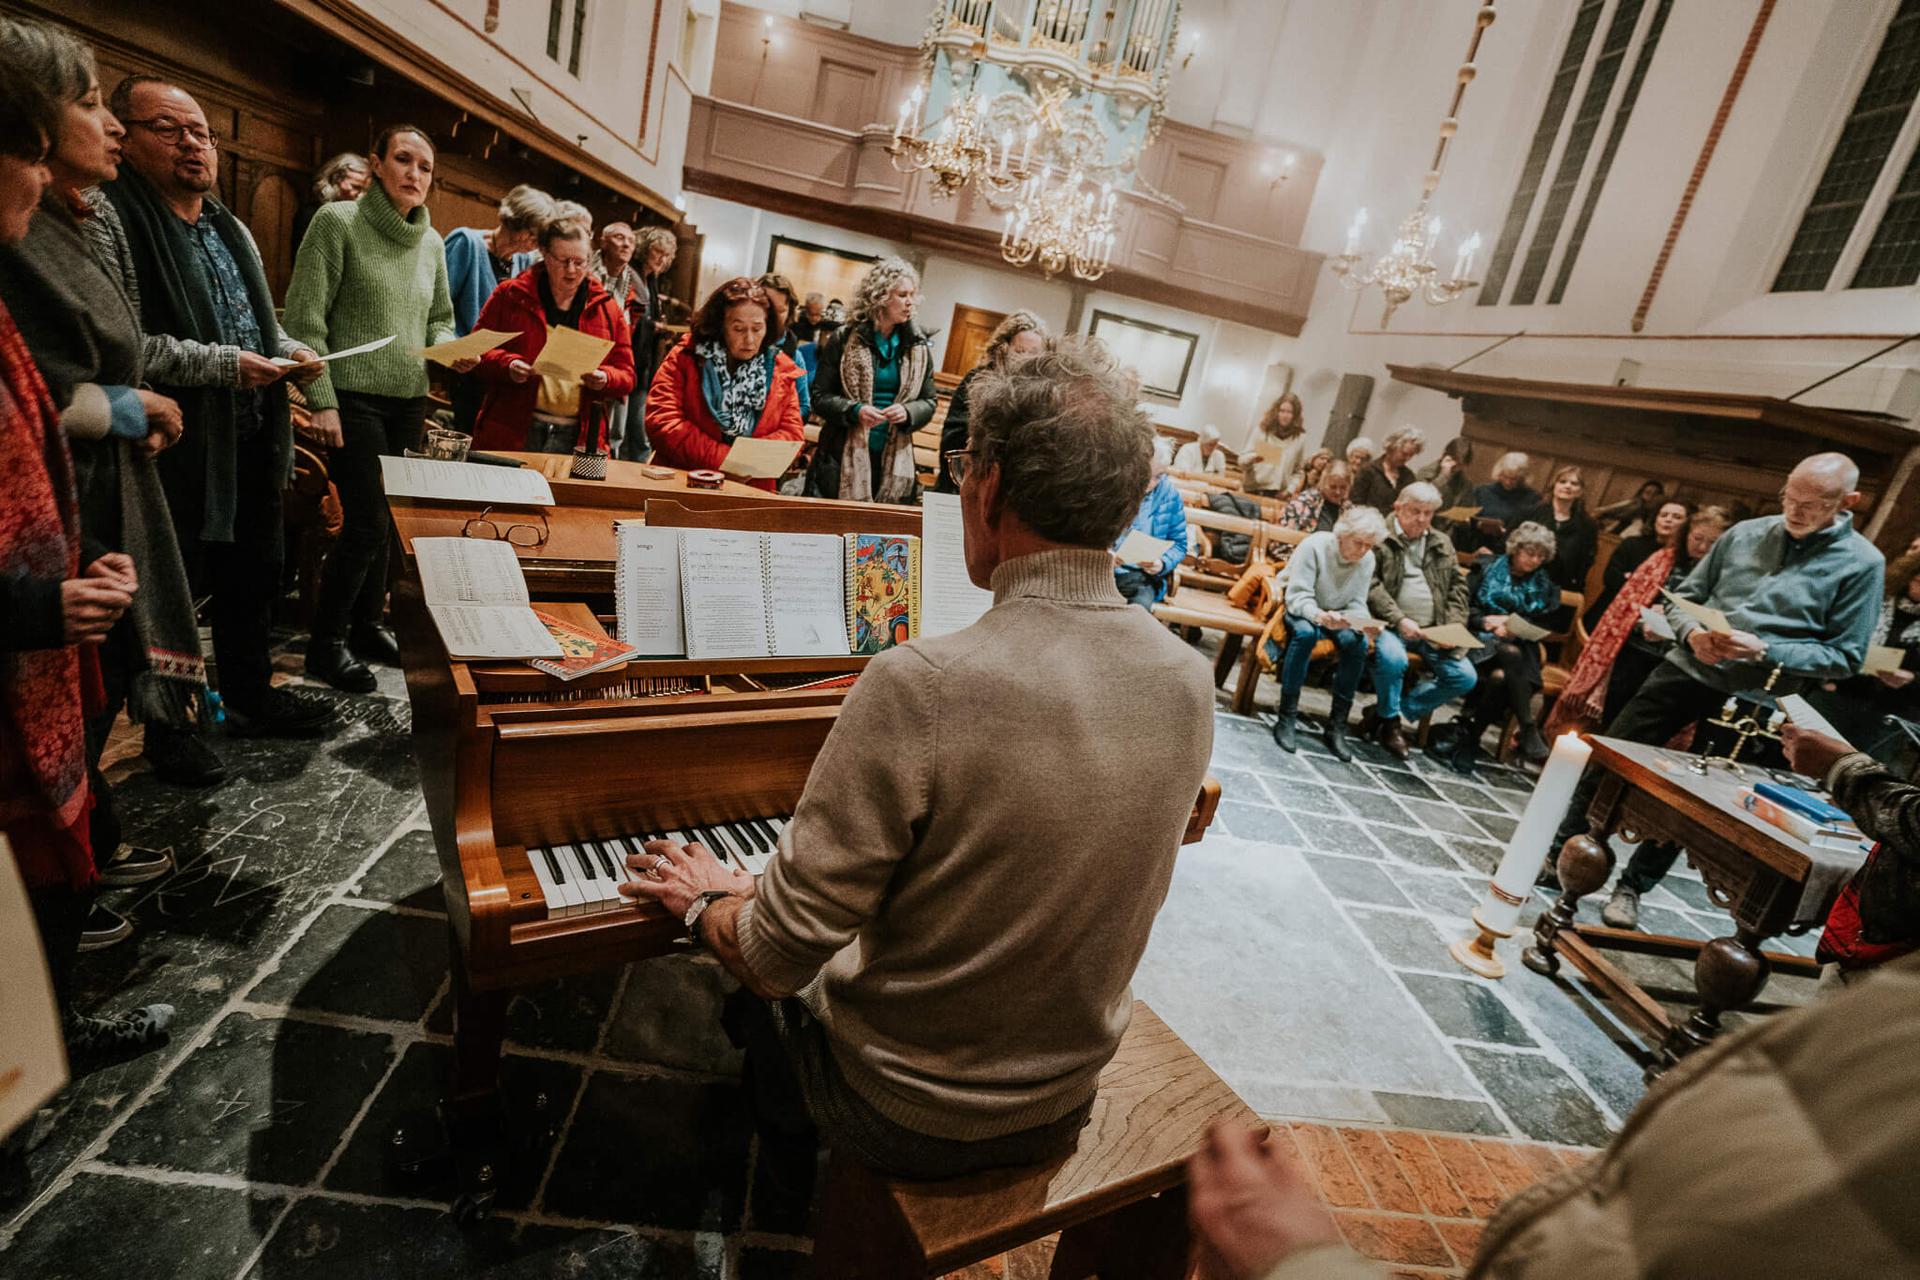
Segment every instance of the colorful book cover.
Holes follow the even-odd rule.
[[[530,665],[565,682],[624,663],[638,651],[635,647],[598,634],[590,633],[535,609],[535,614],[561,648],[562,656],[559,660],[538,659],[530,660]]]
[[[1759,781],[1753,789],[1760,795],[1819,823],[1827,825],[1851,824],[1851,818],[1846,812],[1822,797],[1795,786],[1768,781]]]
[[[850,650],[855,655],[872,655],[913,638],[919,632],[919,538],[909,535],[847,534],[847,612]]]

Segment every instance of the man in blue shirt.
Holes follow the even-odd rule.
[[[1156,440],[1152,471],[1154,480],[1127,532],[1139,531],[1172,544],[1158,558],[1129,564],[1120,560],[1117,552],[1127,533],[1114,543],[1116,586],[1129,601],[1149,610],[1167,595],[1172,573],[1187,555],[1189,542],[1187,520],[1182,496],[1167,475],[1171,460],[1171,448],[1164,439]]]
[[[1861,669],[1880,609],[1885,566],[1881,553],[1854,529],[1850,511],[1859,501],[1857,465],[1841,453],[1820,453],[1795,466],[1781,492],[1782,513],[1741,522],[1720,539],[1677,589],[1676,595],[1725,613],[1732,632],[1716,633],[1670,602],[1665,610],[1677,644],[1603,732],[1608,736],[1646,744],[1665,744],[1678,730],[1714,714],[1731,696],[1759,691],[1778,667],[1773,695],[1795,693],[1818,681],[1845,678]],[[1635,850],[1602,915],[1613,928],[1637,928],[1640,896],[1663,878],[1680,852],[1677,845],[1650,841]],[[1583,830],[1600,771],[1589,768],[1556,837],[1555,846]]]

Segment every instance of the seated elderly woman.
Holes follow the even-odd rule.
[[[1284,602],[1288,640],[1284,660],[1272,641],[1267,655],[1281,669],[1281,703],[1273,731],[1275,742],[1288,753],[1297,750],[1296,727],[1298,704],[1315,644],[1323,638],[1334,642],[1338,655],[1332,705],[1325,732],[1327,747],[1340,761],[1352,760],[1346,737],[1348,715],[1365,666],[1368,632],[1380,629],[1368,610],[1368,596],[1375,570],[1374,548],[1387,534],[1384,518],[1373,508],[1351,507],[1342,514],[1331,531],[1312,534],[1295,550],[1288,563]]]
[[[483,355],[473,375],[487,387],[475,424],[474,445],[483,449],[607,453],[610,408],[634,390],[635,376],[629,328],[621,304],[590,275],[590,234],[576,219],[554,218],[539,233],[541,259],[492,292],[474,327],[514,333],[516,337]],[[551,326],[566,327],[613,343],[597,367],[577,380],[537,372],[533,365],[546,344]]]
[[[1330,531],[1347,507],[1352,487],[1352,472],[1345,462],[1329,461],[1320,473],[1317,481],[1304,488],[1287,503],[1278,522],[1279,528],[1308,533]]]
[[[1468,625],[1483,645],[1468,656],[1479,669],[1479,684],[1444,746],[1435,751],[1455,771],[1471,777],[1484,730],[1512,715],[1520,726],[1522,755],[1536,763],[1545,760],[1549,751],[1534,719],[1531,702],[1541,683],[1542,655],[1541,638],[1547,633],[1549,621],[1560,608],[1560,590],[1543,568],[1556,552],[1554,534],[1543,526],[1528,521],[1507,536],[1505,554],[1476,565],[1469,583]]]
[[[690,469],[720,470],[735,439],[800,440],[803,435],[799,388],[801,368],[778,348],[780,329],[775,320],[776,308],[765,288],[742,276],[718,286],[697,312],[689,331],[666,355],[655,374],[646,409],[647,427],[658,463]],[[770,492],[776,485],[771,478],[747,481]]]
[[[1370,437],[1358,436],[1349,443],[1344,455],[1347,466],[1356,476],[1370,465],[1379,451],[1378,446]]]
[[[1416,479],[1410,462],[1424,449],[1425,433],[1417,427],[1404,426],[1386,437],[1379,457],[1355,475],[1352,501],[1386,513],[1392,510],[1400,493]]]
[[[1531,460],[1525,453],[1513,451],[1505,454],[1494,463],[1491,481],[1474,488],[1466,504],[1479,509],[1471,528],[1456,529],[1453,534],[1456,545],[1467,551],[1496,548],[1541,502],[1541,495],[1526,483]]]

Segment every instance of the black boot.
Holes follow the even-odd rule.
[[[355,657],[343,639],[314,636],[310,640],[306,656],[305,671],[309,677],[321,680],[342,691],[354,693],[370,693],[376,688],[376,677],[367,665]]]
[[[1279,711],[1272,730],[1274,740],[1281,749],[1291,754],[1297,752],[1297,739],[1296,735],[1299,694],[1298,689],[1290,691],[1283,690]]]
[[[1476,717],[1463,717],[1465,721],[1454,743],[1452,751],[1444,762],[1454,771],[1464,777],[1471,778],[1475,776],[1474,763],[1481,756],[1480,743],[1487,725]]]
[[[1353,755],[1347,741],[1348,719],[1352,704],[1350,699],[1335,699],[1332,704],[1325,732],[1325,741],[1332,754],[1340,761],[1351,762]]]
[[[376,624],[356,624],[349,633],[349,648],[353,655],[368,663],[392,666],[401,666],[401,655],[394,633],[387,627]]]

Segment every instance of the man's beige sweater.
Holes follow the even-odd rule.
[[[1205,775],[1211,749],[1213,684],[1207,662],[1117,592],[1107,551],[1036,553],[1001,565],[993,575],[994,607],[964,632],[915,641],[877,656],[849,694],[767,872],[738,920],[741,951],[755,974],[773,990],[801,993],[825,1027],[836,1062],[849,1085],[883,1115],[916,1132],[957,1140],[999,1136],[1056,1120],[1090,1098],[1130,1019],[1130,982],[1167,889],[1180,839]]]

